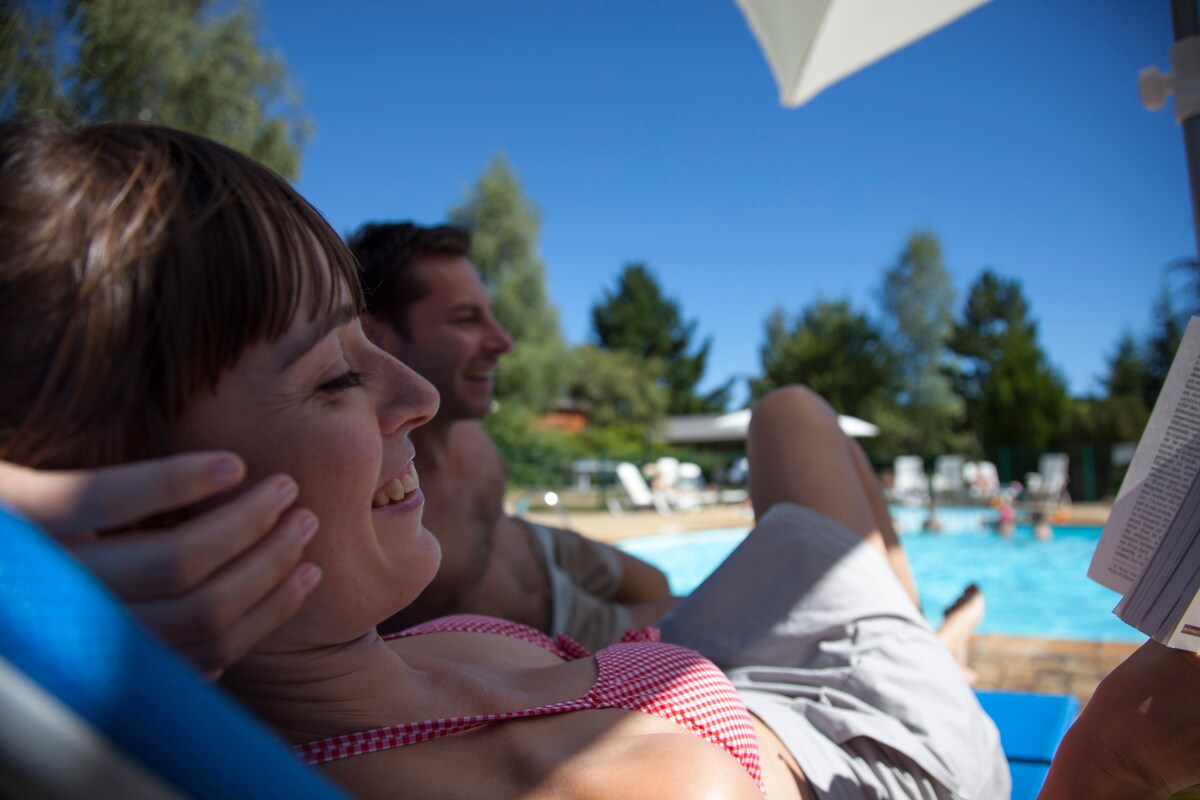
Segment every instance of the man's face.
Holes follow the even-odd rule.
[[[439,418],[451,421],[482,418],[490,411],[494,387],[494,373],[500,357],[511,349],[512,339],[493,316],[490,296],[472,263],[462,256],[432,256],[415,263],[416,276],[430,288],[425,297],[410,307],[408,318],[408,339],[398,335],[390,338],[394,356],[430,381],[442,396]]]

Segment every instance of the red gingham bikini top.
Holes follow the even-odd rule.
[[[747,709],[724,674],[716,666],[692,650],[658,642],[658,629],[646,628],[626,633],[621,643],[601,649],[595,655],[599,675],[590,690],[583,697],[526,710],[405,723],[351,733],[292,746],[293,753],[311,765],[422,742],[498,722],[581,710],[602,709],[635,710],[667,719],[721,747],[737,759],[763,791],[757,740]],[[563,633],[553,638],[527,626],[487,616],[458,615],[430,621],[386,638],[394,638],[445,632],[471,632],[501,635],[535,644],[567,661],[590,657],[588,651]]]

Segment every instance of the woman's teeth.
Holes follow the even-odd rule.
[[[391,481],[375,494],[372,504],[372,508],[381,508],[393,502],[400,500],[419,486],[419,481],[415,466],[408,473]]]

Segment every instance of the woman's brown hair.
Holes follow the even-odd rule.
[[[113,123],[70,129],[43,123],[0,125],[0,458],[36,467],[89,467],[166,454],[168,428],[196,392],[211,388],[251,345],[279,338],[299,311],[314,319],[332,312],[338,282],[362,306],[356,261],[323,217],[278,175],[243,155],[200,136],[151,125]]]

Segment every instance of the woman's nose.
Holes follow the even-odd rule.
[[[430,382],[403,363],[380,351],[383,356],[388,374],[384,384],[385,395],[380,410],[380,424],[385,435],[400,432],[405,434],[429,421],[437,412],[440,401],[439,393]]]

